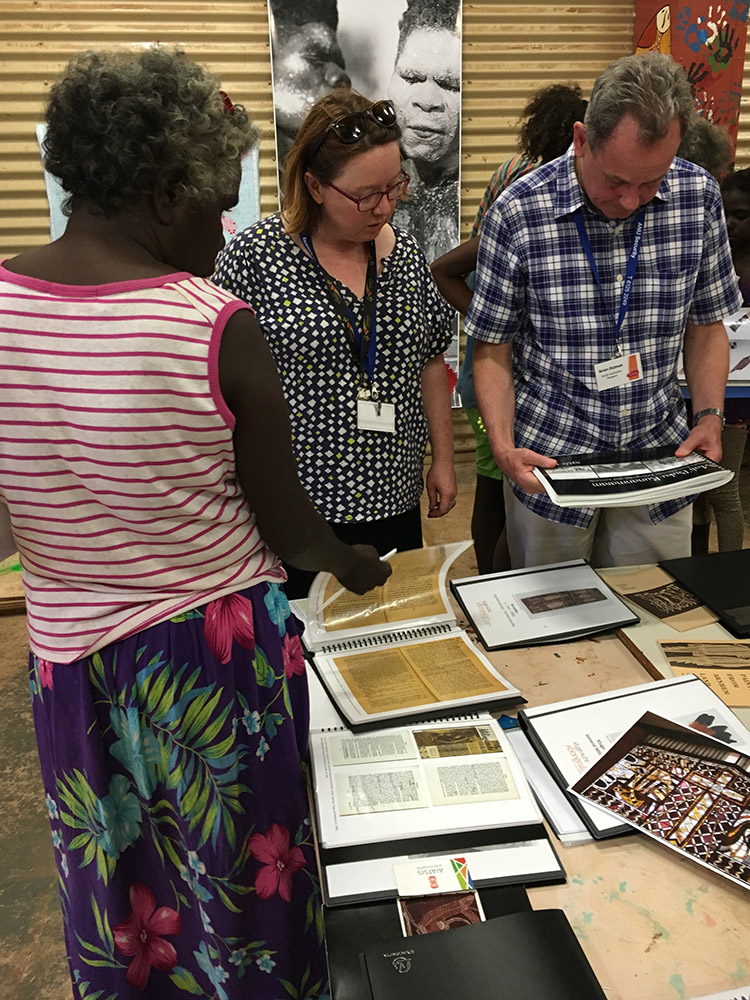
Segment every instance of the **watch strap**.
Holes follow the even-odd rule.
[[[709,415],[714,415],[720,418],[722,428],[724,427],[725,421],[724,411],[718,408],[710,407],[711,408],[706,408],[699,411],[693,415],[693,422],[694,426],[702,417]]]

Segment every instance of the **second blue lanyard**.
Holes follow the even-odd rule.
[[[324,280],[329,297],[345,327],[354,357],[361,374],[372,388],[374,380],[377,344],[376,338],[377,259],[374,241],[370,245],[364,296],[361,330],[353,313],[330,274],[321,265],[308,234],[301,233],[300,238],[305,248],[317,265]]]
[[[640,210],[637,219],[631,249],[628,259],[622,292],[619,314],[616,320],[609,306],[599,275],[598,269],[595,262],[582,216],[580,210],[573,214],[581,243],[614,329],[616,344],[619,350],[620,335],[627,312],[642,242],[642,237],[645,224],[645,207]]]

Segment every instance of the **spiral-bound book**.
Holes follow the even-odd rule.
[[[384,586],[363,597],[342,590],[336,579],[321,573],[312,586],[307,606],[308,614],[303,638],[314,668],[346,724],[353,729],[381,727],[403,721],[437,718],[479,708],[504,708],[524,702],[519,690],[504,677],[458,626],[447,597],[446,578],[448,565],[471,543],[466,542],[398,553],[392,557],[393,573]]]
[[[428,869],[441,858],[466,857],[474,885],[533,884],[564,880],[564,872],[544,829],[541,814],[508,738],[491,714],[479,713],[359,734],[337,725],[321,726],[321,715],[313,704],[310,742],[317,840],[319,844],[325,903],[339,905],[398,896],[395,864],[408,865],[418,858]]]

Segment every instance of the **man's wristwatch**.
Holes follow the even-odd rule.
[[[725,425],[725,418],[723,410],[712,407],[710,408],[706,408],[699,411],[693,415],[693,425],[697,424],[700,419],[707,415],[714,415],[720,418],[721,422],[721,428],[723,429]]]

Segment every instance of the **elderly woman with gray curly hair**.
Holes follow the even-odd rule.
[[[178,50],[157,48],[85,55],[75,58],[50,93],[45,162],[68,194],[69,221],[63,238],[5,262],[0,271],[4,384],[0,420],[0,508],[23,566],[28,615],[32,703],[63,907],[66,942],[75,996],[144,997],[324,997],[328,990],[317,882],[303,768],[309,718],[305,669],[297,625],[285,596],[280,556],[303,569],[330,571],[347,587],[361,593],[385,581],[390,571],[370,547],[342,544],[311,505],[297,478],[285,405],[274,364],[252,314],[237,298],[206,280],[222,242],[221,213],[237,200],[241,158],[257,139],[247,112],[219,91],[217,81]]]

